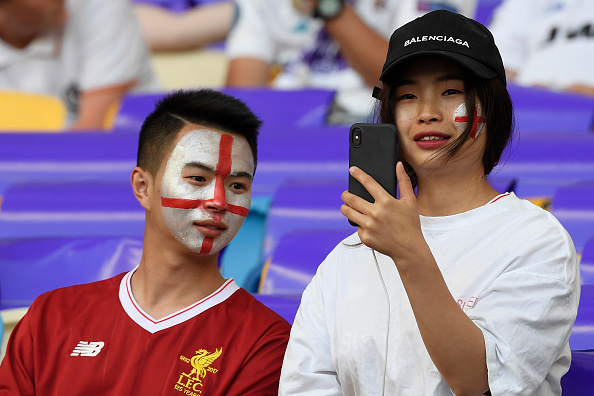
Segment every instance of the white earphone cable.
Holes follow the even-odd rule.
[[[387,370],[388,354],[389,333],[390,321],[390,302],[388,293],[379,265],[374,249],[371,249],[379,276],[383,287],[386,298],[387,308],[387,322],[386,326],[385,349],[385,357],[383,373],[382,384],[382,395],[385,395],[385,390]]]

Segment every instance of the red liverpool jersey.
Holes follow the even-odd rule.
[[[277,393],[280,370],[291,326],[278,315],[266,307],[230,279],[214,293],[189,307],[159,320],[154,320],[137,305],[130,290],[131,272],[107,280],[55,290],[38,297],[12,333],[6,355],[0,367],[0,395],[147,395],[191,395],[195,396],[234,395],[272,395]]]

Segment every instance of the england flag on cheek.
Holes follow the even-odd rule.
[[[248,192],[239,194],[225,186],[225,180],[231,174],[253,174],[253,160],[250,147],[245,139],[234,139],[231,135],[209,130],[193,130],[182,137],[171,154],[163,178],[161,192],[161,203],[165,220],[169,228],[178,240],[192,250],[204,254],[213,254],[219,251],[230,242],[237,233],[249,211],[252,195]],[[214,170],[214,176],[209,183],[191,183],[188,179],[183,177],[184,168],[188,166]],[[209,225],[196,226],[204,223]]]
[[[485,130],[486,124],[486,118],[482,116],[480,104],[477,104],[474,110],[474,118],[470,133],[470,138],[477,138]],[[468,120],[468,115],[465,103],[461,103],[454,111],[454,120],[457,127],[464,131],[466,128]]]

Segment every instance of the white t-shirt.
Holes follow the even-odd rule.
[[[497,9],[490,27],[502,56],[506,68],[517,72],[517,84],[531,86],[535,85],[549,87],[555,89],[563,89],[575,84],[594,86],[594,0],[506,0]]]
[[[15,48],[0,40],[0,89],[52,95],[62,99],[68,108],[68,125],[75,121],[77,112],[78,92],[112,87],[136,81],[135,90],[158,90],[159,86],[151,66],[149,54],[138,23],[132,11],[128,0],[67,0],[68,19],[63,29],[38,38],[22,50]]]
[[[560,380],[569,368],[571,355],[568,340],[577,312],[580,290],[579,268],[575,250],[569,235],[551,214],[511,193],[501,195],[482,207],[458,215],[439,217],[421,217],[422,231],[454,299],[484,334],[491,395],[561,395]],[[380,395],[386,357],[387,301],[371,250],[364,245],[352,246],[360,242],[356,233],[337,246],[327,257],[306,289],[292,329],[281,376],[280,395]],[[433,363],[424,345],[407,296],[394,263],[389,257],[376,253],[389,296],[390,314],[386,384],[385,395],[452,395],[451,391]]]
[[[236,0],[238,7],[238,18],[228,38],[226,47],[229,58],[251,57],[282,66],[282,70],[273,83],[274,87],[282,89],[295,89],[309,87],[339,90],[337,99],[337,103],[348,112],[364,116],[370,113],[372,106],[371,89],[357,72],[351,68],[339,52],[339,46],[323,29],[323,22],[301,14],[296,11],[291,0]],[[417,0],[347,0],[365,23],[388,40],[395,29],[415,18],[436,7],[449,9],[473,17],[476,6],[476,0],[423,1]]]

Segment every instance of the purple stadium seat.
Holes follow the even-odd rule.
[[[291,324],[293,324],[295,316],[300,304],[301,295],[285,295],[281,296],[277,295],[273,295],[253,294],[255,298],[274,311],[281,316]]]
[[[594,98],[577,94],[557,92],[545,89],[519,86],[509,83],[508,89],[514,105],[518,129],[521,133],[528,132],[535,132],[542,133],[564,131],[572,131],[578,133],[586,133],[591,132],[594,125]]]
[[[337,179],[348,180],[348,141],[349,131],[348,127],[337,127],[305,128],[301,130],[293,128],[281,128],[268,126],[264,128],[259,142],[258,153],[258,165],[254,179],[253,194],[272,196],[275,192],[286,180],[298,178],[317,179]]]
[[[342,204],[341,195],[347,188],[346,168],[343,180],[331,179],[305,180],[301,179],[289,180],[279,187],[274,197],[268,213],[266,228],[266,234],[263,252],[265,261],[272,254],[283,235],[291,231],[301,229],[336,229],[354,232],[355,228],[349,224],[347,219],[339,212]]]
[[[572,352],[572,361],[571,366],[567,374],[562,378],[561,383],[564,395],[584,395],[591,394],[594,387],[594,284],[583,284],[581,288],[581,294],[577,317],[571,333],[569,341]]]
[[[0,239],[12,239],[42,237],[73,236],[133,236],[142,237],[144,230],[144,210],[135,198],[129,183],[86,181],[65,183],[38,183],[15,184],[5,191],[0,212]]]
[[[296,127],[324,126],[334,95],[334,91],[319,89],[285,90],[278,90],[263,88],[227,88],[220,90],[245,102],[255,114],[267,124]],[[129,94],[124,97],[120,110],[114,124],[114,131],[125,131],[138,132],[144,119],[154,108],[156,101],[163,97],[164,93],[157,94]]]
[[[139,264],[142,251],[142,240],[138,238],[118,237],[78,237],[74,238],[25,239],[0,242],[0,309],[16,308],[29,306],[38,295],[57,288],[109,278],[119,273],[129,271]]]
[[[349,235],[357,231],[353,226],[349,229],[329,229],[325,230],[313,229],[300,229],[284,234],[275,249],[270,261],[264,269],[259,292],[263,294],[293,294],[300,295],[311,280],[319,265],[336,245]]]
[[[581,282],[583,284],[594,284],[594,231],[591,236],[586,243],[583,248],[580,262]]]
[[[194,7],[199,6],[221,2],[228,1],[230,0],[133,0],[133,3],[140,4],[144,4],[156,6],[160,7],[165,8],[173,12],[183,12],[188,10]]]
[[[544,196],[551,197],[560,186],[582,181],[594,181],[594,134],[564,133],[547,134],[527,133],[520,133],[514,142],[504,153],[500,164],[491,172],[491,177],[498,179],[515,179],[514,192],[520,197],[533,197]]]
[[[572,330],[569,342],[572,350],[594,349],[594,284],[585,284],[581,286],[581,293],[579,306],[576,320]]]
[[[587,240],[594,235],[594,181],[563,186],[558,189],[553,197],[551,211],[567,230],[571,236],[578,252],[582,251]]]
[[[477,0],[477,6],[475,14],[474,19],[486,26],[491,22],[492,16],[495,10],[500,4],[503,0]]]
[[[591,395],[594,388],[594,350],[572,350],[572,361],[569,371],[562,377],[561,382],[562,391],[563,395]]]
[[[128,181],[132,170],[136,164],[137,136],[129,135],[116,135],[103,132],[99,133],[88,132],[80,133],[71,132],[58,134],[39,134],[35,133],[19,134],[4,133],[0,134],[0,185],[7,185],[12,183],[32,181],[36,182],[86,180],[91,179],[109,181]]]

